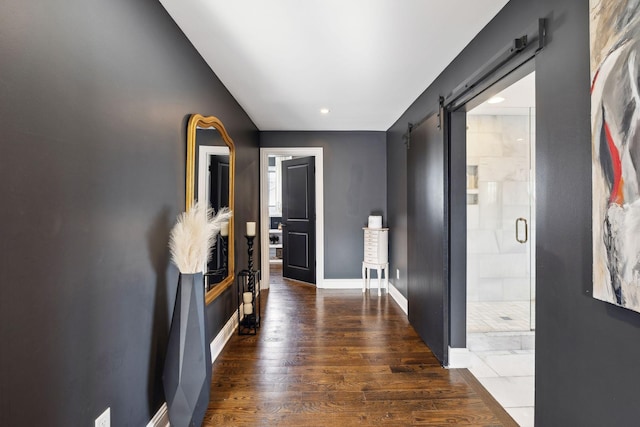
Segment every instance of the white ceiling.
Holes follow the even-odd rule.
[[[498,97],[504,100],[496,104],[491,104],[486,101],[469,111],[468,114],[477,115],[525,115],[529,113],[529,108],[535,108],[535,72],[532,72],[494,96],[493,98]]]
[[[386,131],[508,1],[504,0],[259,0],[159,0],[170,15],[260,130],[371,130]],[[330,114],[320,115],[321,107],[330,109]],[[199,113],[216,115],[214,110]]]

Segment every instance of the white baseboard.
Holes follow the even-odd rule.
[[[238,311],[233,313],[233,314],[222,329],[213,340],[210,345],[211,357],[211,363],[213,364],[224,347],[230,338],[234,333],[238,326]]]
[[[448,366],[445,367],[451,369],[466,368],[470,368],[470,351],[466,348],[456,348],[448,347]]]
[[[325,279],[322,284],[318,286],[318,288],[329,289],[362,289],[362,279]],[[403,311],[406,314],[408,314],[408,301],[398,290],[394,285],[392,281],[389,281],[389,295],[393,298]],[[377,292],[377,279],[373,279],[370,284],[369,292]],[[385,287],[383,283],[381,287]]]
[[[329,289],[362,289],[362,279],[324,279],[321,285],[318,285],[318,288]]]
[[[167,405],[165,401],[160,408],[154,416],[147,425],[146,427],[169,427],[170,425],[168,415]]]
[[[395,286],[392,281],[390,281],[389,286],[389,293],[392,298],[393,298],[403,311],[407,316],[408,314],[408,301],[400,292]]]
[[[233,334],[238,326],[238,311],[235,311],[225,325],[210,344],[211,356],[211,363],[213,364],[226,344]],[[165,401],[147,425],[146,427],[170,427],[169,421],[167,405]]]

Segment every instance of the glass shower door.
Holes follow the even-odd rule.
[[[535,144],[533,109],[528,108],[502,108],[494,113],[489,110],[467,113],[467,274],[468,332],[516,332],[533,330],[535,326],[535,238],[534,197],[535,169],[533,151]]]

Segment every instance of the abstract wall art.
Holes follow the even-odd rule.
[[[590,0],[591,115],[592,147],[593,287],[593,296],[598,299],[640,312],[640,41],[640,0]]]

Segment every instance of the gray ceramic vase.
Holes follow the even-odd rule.
[[[194,274],[180,274],[175,305],[169,335],[166,357],[163,374],[163,382],[170,423],[172,427],[201,426],[209,401],[211,377],[211,359],[205,324],[204,284],[202,272]]]

